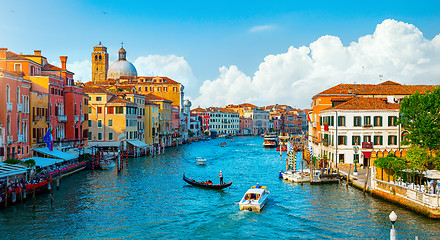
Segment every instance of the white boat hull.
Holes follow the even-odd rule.
[[[114,163],[106,164],[102,164],[100,165],[101,169],[106,170],[110,169],[115,167],[116,163],[112,162]]]

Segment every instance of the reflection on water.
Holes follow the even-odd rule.
[[[40,195],[37,199],[37,208],[33,211],[31,201],[0,211],[0,222],[1,238],[20,239],[48,238],[53,239],[75,238],[80,239],[108,238],[125,239],[153,238],[194,239],[245,238],[251,236],[267,238],[292,239],[298,238],[309,239],[387,239],[389,235],[390,223],[387,215],[393,210],[397,213],[398,219],[396,225],[399,239],[413,238],[417,235],[422,239],[440,239],[440,221],[430,220],[383,201],[362,195],[362,192],[342,185],[300,185],[286,182],[278,179],[278,171],[285,168],[285,152],[282,159],[274,149],[263,149],[261,137],[241,137],[232,142],[228,140],[225,148],[219,145],[226,139],[219,139],[166,149],[166,155],[131,159],[119,175],[115,169],[104,171],[85,171],[63,179],[59,191],[54,191],[55,202],[51,207],[49,195]],[[261,213],[239,211],[238,203],[245,191],[257,182],[268,187],[271,193],[268,203]],[[233,179],[233,186],[223,190],[209,190],[197,188],[186,184],[182,179],[183,170],[194,179],[218,181],[217,175],[222,169],[225,183]],[[194,160],[196,156],[207,157],[207,166],[195,165]]]

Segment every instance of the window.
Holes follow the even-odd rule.
[[[338,119],[338,126],[345,126],[345,116],[339,116]]]
[[[383,145],[383,136],[374,136],[374,140],[373,144],[376,145]]]
[[[113,139],[113,133],[109,132],[111,133],[108,133],[108,137],[109,141],[112,141]]]
[[[123,108],[125,107],[116,107],[116,114],[123,114]]]
[[[154,87],[150,87],[150,91],[153,92],[154,92]]]
[[[338,136],[338,145],[347,145],[346,136]]]
[[[363,136],[363,142],[371,142],[371,136]]]
[[[98,128],[102,128],[102,120],[98,120],[97,126]]]
[[[148,91],[148,87],[146,85],[144,89],[145,89],[145,93],[146,92]]]
[[[114,120],[110,119],[108,121],[108,126],[111,126],[109,127],[113,126],[113,121]]]
[[[157,91],[160,92],[161,91],[161,87],[157,87]]]
[[[96,101],[102,101],[102,97],[96,97]]]
[[[16,92],[16,98],[17,104],[20,104],[20,96],[19,98],[20,94],[20,89],[21,88],[17,87]]]
[[[360,145],[361,144],[360,140],[360,136],[352,136],[352,143],[353,147],[355,145]]]
[[[102,107],[97,107],[97,112],[98,114],[102,114]]]
[[[6,99],[7,103],[10,103],[10,86],[8,85],[6,85]]]
[[[163,91],[166,92],[167,92],[167,87],[163,87]]]
[[[89,115],[90,113],[91,115],[92,111],[91,107],[88,107],[89,111]]]
[[[388,126],[397,126],[397,117],[395,116],[388,116]]]
[[[371,117],[369,116],[365,116],[364,119],[364,126],[371,126]]]
[[[395,135],[392,135],[388,136],[388,145],[397,145],[397,136]]]
[[[344,154],[339,154],[339,163],[344,163]]]
[[[92,127],[92,120],[88,120],[88,127]]]
[[[361,117],[359,116],[355,116],[354,119],[354,126],[361,126],[362,125],[361,122]]]
[[[374,119],[374,126],[382,126],[382,117],[380,116],[375,116]]]
[[[114,114],[114,107],[107,107],[107,114]]]
[[[129,97],[126,98],[128,99],[126,100],[131,101],[131,98]]]
[[[88,132],[88,140],[92,140],[92,132]]]
[[[102,133],[100,133],[102,132],[98,133],[98,140],[100,140],[101,142],[102,138]]]
[[[14,71],[21,71],[21,64],[19,63],[15,63],[14,66]]]

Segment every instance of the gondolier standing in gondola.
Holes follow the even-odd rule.
[[[223,175],[221,170],[219,174],[217,177],[219,177],[220,181],[220,184],[224,184],[223,179]]]

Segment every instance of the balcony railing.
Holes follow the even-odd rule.
[[[373,142],[362,142],[362,149],[373,149]]]
[[[24,142],[24,135],[18,135],[18,142]]]
[[[75,115],[74,118],[76,124],[79,120],[79,115]]]
[[[58,121],[61,122],[66,122],[67,120],[67,116],[65,115],[57,115]]]
[[[23,110],[23,104],[17,104],[17,110],[18,112],[22,112]]]
[[[11,101],[10,103],[5,104],[7,105],[7,111],[12,111],[13,105]]]

